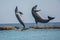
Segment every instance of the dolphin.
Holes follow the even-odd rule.
[[[37,5],[35,5],[34,7],[33,5],[31,12],[32,12],[32,16],[33,16],[37,25],[38,22],[43,23],[48,23],[49,21],[54,19],[56,17],[52,17],[48,16],[48,19],[44,19],[40,16],[39,16],[37,12],[42,11],[40,10],[35,9],[37,8]]]
[[[19,22],[19,23],[23,25],[23,28],[25,28],[25,25],[21,18],[21,16],[23,13],[19,11],[18,12],[18,7],[16,6],[15,10],[15,14]]]

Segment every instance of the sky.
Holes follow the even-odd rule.
[[[50,21],[51,22],[60,22],[60,0],[0,0],[0,23],[19,23],[15,15],[15,12],[14,11],[16,6],[18,6],[19,10],[23,13],[22,19],[23,17],[23,22],[26,23],[31,23],[35,22],[31,12],[31,10],[34,5],[38,5],[37,9],[38,9],[42,10],[38,13],[43,19],[48,19],[47,15],[48,16],[55,17],[55,19]]]

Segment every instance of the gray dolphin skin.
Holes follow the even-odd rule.
[[[18,7],[16,6],[15,10],[15,14],[19,22],[19,23],[23,25],[23,28],[25,28],[25,25],[20,16],[23,14],[22,12],[18,11]]]
[[[44,19],[40,16],[39,16],[37,12],[41,11],[40,10],[36,10],[37,6],[36,4],[34,7],[33,5],[31,12],[32,12],[32,16],[33,16],[37,25],[38,22],[43,23],[47,23],[51,20],[55,18],[56,17],[52,17],[48,16],[48,19]]]

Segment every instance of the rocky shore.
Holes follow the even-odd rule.
[[[0,27],[0,30],[20,30],[18,29],[26,30],[31,28],[36,29],[60,29],[60,26],[53,26],[55,27],[51,26],[45,27],[47,26],[41,27],[35,26],[27,28],[23,28],[25,29],[19,27],[13,26],[3,26],[5,27]]]
[[[52,26],[48,27],[41,27],[35,26],[37,27],[31,27],[29,28],[38,29],[60,29],[60,27],[56,26],[58,27],[50,27]]]
[[[3,26],[5,27],[0,27],[0,30],[15,30],[20,29],[20,28],[13,26]]]

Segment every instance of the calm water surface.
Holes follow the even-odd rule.
[[[29,29],[27,30],[22,31],[18,30],[8,30],[6,31],[7,30],[1,31],[0,32],[0,40],[60,40],[60,29]]]

